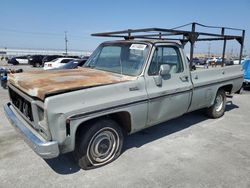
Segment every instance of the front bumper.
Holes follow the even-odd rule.
[[[56,141],[46,141],[39,137],[35,132],[28,128],[29,126],[27,122],[27,124],[23,121],[20,120],[22,117],[18,115],[19,114],[14,112],[15,110],[11,104],[12,103],[8,103],[4,105],[4,110],[8,119],[13,126],[22,136],[27,144],[40,156],[45,159],[54,158],[58,156],[59,155],[59,151],[58,142]]]

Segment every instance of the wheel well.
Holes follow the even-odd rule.
[[[102,118],[109,118],[115,121],[121,126],[125,133],[127,133],[127,134],[131,132],[131,117],[129,112],[124,111],[122,112],[118,112],[97,117],[94,118],[81,123],[78,127],[76,131],[76,135],[77,135],[81,132],[85,130],[84,129],[92,124],[93,124],[93,122],[97,121]]]
[[[226,92],[231,93],[233,86],[232,84],[228,84],[230,85],[226,85],[219,88],[220,89],[222,89]]]
[[[106,116],[112,119],[118,123],[124,130],[126,133],[130,133],[131,131],[131,117],[129,113],[125,111],[123,112],[119,112],[112,114],[108,114],[110,115]]]

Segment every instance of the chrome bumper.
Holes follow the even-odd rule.
[[[21,120],[20,122],[21,115],[19,118],[17,114],[18,113],[14,113],[14,109],[11,104],[12,103],[8,103],[4,105],[4,110],[6,114],[6,115],[10,122],[23,137],[25,141],[37,154],[43,158],[47,159],[50,158],[54,158],[58,156],[59,155],[59,151],[58,142],[56,141],[44,141],[41,139],[27,127],[30,125],[27,124],[27,126]]]

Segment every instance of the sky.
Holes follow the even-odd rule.
[[[186,1],[174,0],[104,0],[73,0],[69,1],[63,0],[44,0],[40,1],[28,0],[0,0],[0,47],[15,48],[56,49],[65,49],[64,32],[67,31],[69,50],[94,50],[101,42],[112,39],[106,38],[91,37],[90,33],[109,31],[152,27],[171,28],[191,22],[198,22],[206,25],[225,26],[246,29],[245,48],[244,52],[250,55],[250,0],[190,0]],[[195,50],[207,52],[210,45],[210,50],[213,52],[221,49],[221,44],[210,44],[206,43],[200,46],[198,44]],[[238,47],[237,42],[231,42],[227,48],[227,52],[232,51],[236,52]]]

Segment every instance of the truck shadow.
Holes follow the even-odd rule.
[[[78,172],[80,169],[80,167],[79,167],[74,159],[72,152],[66,154],[60,155],[56,158],[52,159],[45,159],[45,161],[56,173],[61,174],[72,174]]]
[[[178,118],[173,119],[155,126],[151,127],[150,127],[132,135],[127,139],[124,145],[124,151],[131,148],[136,147],[140,147],[150,142],[169,135],[183,130],[203,121],[207,120],[210,117],[207,117],[205,113],[206,113],[205,110],[196,110],[198,111],[191,112],[184,115]],[[236,108],[240,107],[232,103],[232,101],[228,101],[226,107],[226,112],[230,111]]]
[[[160,124],[146,129],[132,135],[128,136],[124,144],[124,148],[123,152],[131,148],[137,147],[137,148],[156,140],[174,133],[177,132],[181,131],[191,126],[208,119],[208,117],[204,115],[204,111],[203,110],[199,110],[191,113],[186,114],[180,117]],[[72,174],[78,172],[80,169],[73,157],[73,153],[67,153],[69,154],[60,155],[59,157],[52,159],[48,159],[44,161],[57,173],[60,174]],[[236,105],[234,105],[230,100],[228,103],[227,101],[226,111],[230,111],[236,108],[240,108]]]

